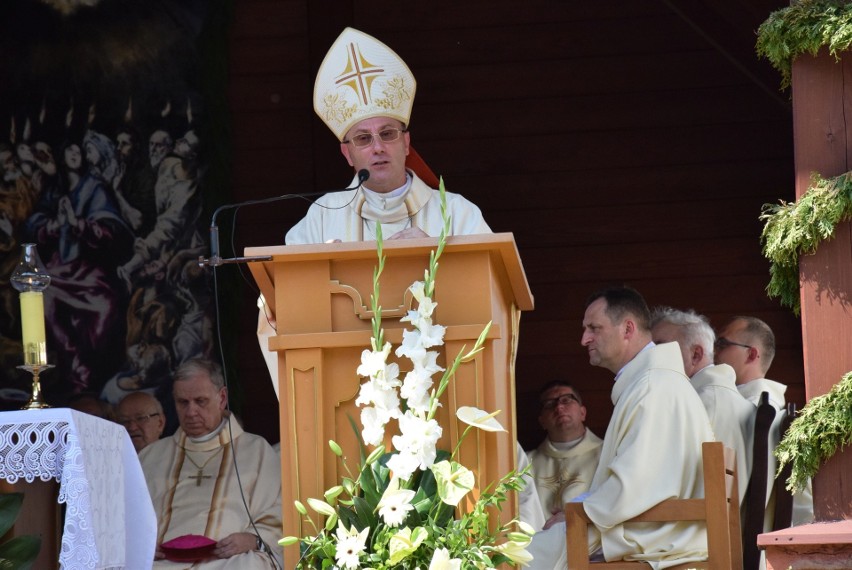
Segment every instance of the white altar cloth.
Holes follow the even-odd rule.
[[[60,483],[58,502],[67,504],[59,561],[64,570],[90,569],[101,570],[146,570],[151,568],[156,544],[157,521],[136,452],[126,431],[122,426],[90,415],[64,408],[0,412],[0,477],[12,484],[21,479],[28,481],[57,479]]]

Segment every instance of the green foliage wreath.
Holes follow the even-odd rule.
[[[775,452],[779,461],[778,470],[788,463],[792,464],[792,472],[787,482],[787,488],[793,491],[804,489],[808,480],[815,475],[822,463],[843,447],[852,443],[852,372],[848,372],[828,393],[815,397],[803,408],[798,416],[793,422]]]
[[[800,0],[792,2],[789,7],[773,12],[758,29],[757,54],[768,59],[782,75],[782,89],[790,86],[792,62],[798,56],[807,52],[815,56],[823,46],[827,46],[830,54],[837,57],[852,44],[852,4],[845,0]]]
[[[761,219],[765,224],[761,236],[763,254],[770,262],[770,281],[766,291],[770,297],[779,297],[782,304],[792,308],[797,316],[800,311],[799,280],[799,256],[814,253],[821,242],[832,238],[839,223],[852,218],[852,171],[826,180],[815,174],[810,187],[795,203],[764,204]]]

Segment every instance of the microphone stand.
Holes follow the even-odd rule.
[[[263,199],[251,200],[221,206],[215,210],[211,218],[210,233],[210,257],[199,256],[198,263],[200,267],[217,267],[224,264],[237,264],[272,260],[272,256],[258,256],[223,258],[219,256],[219,230],[216,220],[220,212],[226,209],[238,208],[243,206],[261,204],[297,198],[317,197],[333,192],[354,190],[360,187],[370,176],[368,169],[360,169],[357,174],[357,182],[354,186],[332,191],[288,194]]]

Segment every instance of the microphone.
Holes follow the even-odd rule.
[[[357,173],[357,180],[353,186],[321,192],[293,193],[281,195],[264,199],[249,200],[241,202],[223,205],[217,208],[212,215],[209,231],[210,239],[210,258],[199,257],[198,264],[202,266],[216,267],[223,264],[234,263],[241,263],[255,261],[271,261],[271,256],[238,257],[232,258],[221,258],[219,254],[219,230],[216,221],[219,213],[227,209],[235,209],[244,206],[269,203],[297,198],[302,199],[321,196],[330,193],[355,190],[361,187],[364,182],[370,178],[370,172],[366,169],[360,169]]]

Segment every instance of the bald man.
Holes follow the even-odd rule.
[[[117,422],[125,427],[137,452],[138,453],[148,445],[160,439],[165,426],[165,415],[161,404],[153,395],[140,391],[131,393],[123,398],[117,406]]]

